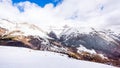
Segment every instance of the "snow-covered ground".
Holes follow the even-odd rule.
[[[70,58],[69,58],[65,55],[64,55],[57,53],[45,51],[41,51],[33,50],[25,48],[14,47],[0,46],[0,68],[116,68],[111,66],[98,63],[91,62],[78,60]]]

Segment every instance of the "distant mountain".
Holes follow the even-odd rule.
[[[88,49],[92,50],[92,49],[96,51],[97,53],[101,53],[106,55],[106,56],[111,58],[118,59],[120,58],[120,38],[119,34],[115,34],[115,33],[109,30],[103,31],[98,31],[93,28],[88,28],[89,32],[85,32],[84,29],[80,28],[69,28],[65,30],[60,34],[60,40],[64,45],[74,47],[80,47],[81,45]]]
[[[47,31],[43,29],[45,28],[40,28],[40,25],[39,27],[33,24],[25,23],[17,23],[13,21],[11,21],[7,19],[0,19],[0,45],[3,46],[8,46],[25,47],[30,48],[32,49],[44,51],[44,50],[49,51],[65,54],[69,56],[70,57],[81,60],[84,60],[96,62],[103,63],[116,66],[120,66],[120,38],[119,34],[117,34],[113,32],[110,30],[98,30],[94,28],[73,27],[71,27],[68,25],[66,25],[60,28],[52,27],[50,27]]]

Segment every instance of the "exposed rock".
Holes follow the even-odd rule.
[[[0,27],[0,37],[4,35],[5,34],[7,30],[4,28]]]

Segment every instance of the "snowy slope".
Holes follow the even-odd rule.
[[[35,36],[35,35],[39,36],[43,38],[49,38],[46,34],[48,33],[46,32],[40,28],[33,24],[25,23],[17,23],[13,21],[10,21],[6,19],[0,19],[0,27],[7,29],[9,31],[7,33],[14,31],[17,31],[15,30],[22,32],[20,33],[15,33],[12,35],[22,35],[26,36],[31,35]]]
[[[63,55],[56,53],[44,51],[37,51],[29,49],[24,48],[10,47],[0,46],[0,68],[117,68],[115,67],[114,67],[102,64],[91,62],[77,60],[70,58],[69,58],[65,55]]]

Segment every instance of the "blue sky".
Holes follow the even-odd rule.
[[[62,0],[12,0],[13,4],[16,3],[27,1],[32,2],[30,3],[35,3],[40,6],[43,7],[47,4],[50,3],[51,3],[55,6],[53,7],[58,6],[56,5],[62,2]]]

